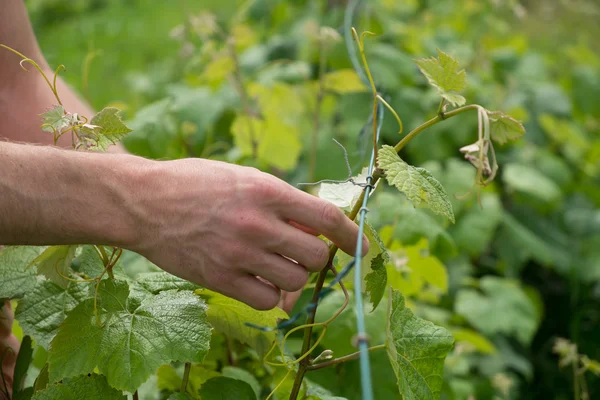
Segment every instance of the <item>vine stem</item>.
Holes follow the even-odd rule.
[[[443,117],[443,112],[444,108],[445,100],[446,99],[442,98],[439,105],[437,112],[438,115]]]
[[[407,134],[399,143],[394,146],[395,151],[399,153],[410,140],[426,129],[448,118],[450,118],[470,110],[477,110],[481,107],[475,104],[471,104],[445,113],[439,114],[435,117],[427,121]]]
[[[307,370],[310,371],[319,369],[335,365],[352,360],[360,358],[360,352],[356,352],[351,354],[331,360],[321,363],[308,366]],[[380,344],[382,345],[373,346],[369,348],[369,352],[383,349],[387,348],[385,344]]]
[[[400,152],[408,142],[420,133],[430,127],[444,120],[471,110],[477,110],[481,107],[475,104],[465,106],[436,116],[409,132],[394,148],[396,152]],[[309,356],[300,361],[289,399],[296,400],[300,391],[304,377],[307,371],[311,369],[310,360]],[[312,301],[314,304],[318,304],[319,297],[328,271],[331,266],[338,249],[337,245],[332,245],[329,252],[329,259],[326,268],[320,272],[313,292]],[[304,331],[303,343],[302,347],[301,354],[306,354],[309,350],[311,346],[312,326],[314,322],[317,307],[314,307],[307,315],[306,325],[310,325]],[[351,220],[355,220],[362,206],[367,188],[366,186],[348,216]],[[383,174],[382,170],[376,169],[373,173],[373,179],[370,186],[374,187]]]
[[[180,391],[183,393],[186,393],[191,369],[191,363],[186,361],[185,365],[184,374],[182,382]]]

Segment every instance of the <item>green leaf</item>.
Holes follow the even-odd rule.
[[[373,305],[372,312],[376,309],[384,295],[387,283],[387,270],[382,252],[375,257],[371,263],[371,271],[365,276],[366,288],[366,293],[370,296],[370,300]]]
[[[65,288],[70,281],[64,278],[70,276],[71,267],[71,263],[73,260],[78,246],[64,245],[66,246],[51,246],[47,248],[37,257],[29,265],[36,265],[38,273],[43,275],[61,287]]]
[[[488,112],[489,122],[490,120],[491,139],[500,144],[505,144],[510,140],[514,140],[522,137],[525,133],[525,128],[521,122],[513,118],[498,111],[494,112]]]
[[[96,147],[91,148],[95,150],[105,151],[109,146],[117,143],[128,134],[132,130],[125,125],[121,119],[120,112],[117,108],[110,107],[106,107],[92,118],[90,125],[101,127],[90,134],[96,142]]]
[[[30,336],[24,336],[20,346],[16,362],[14,368],[12,392],[15,399],[19,397],[19,393],[24,392],[25,380],[28,370],[33,358],[33,353],[32,340]]]
[[[351,69],[341,69],[327,73],[324,77],[324,86],[326,90],[341,94],[360,92],[366,92],[368,89],[361,81],[357,73]]]
[[[44,390],[38,392],[33,396],[32,400],[125,400],[128,398],[117,390],[109,386],[105,377],[97,374],[93,374],[90,376],[86,375],[77,377],[72,379],[66,379],[61,383],[54,384],[49,386]]]
[[[225,377],[216,377],[207,381],[200,389],[199,393],[202,399],[203,400],[256,400],[257,398],[251,386],[246,382],[236,379]]]
[[[14,247],[7,247],[0,251],[0,273],[2,277],[0,280],[0,299],[6,299],[21,298],[35,286],[37,280],[35,276],[35,270],[26,268],[40,253],[43,248],[27,246],[16,246]]]
[[[227,366],[222,369],[222,375],[229,378],[236,379],[243,381],[250,385],[255,393],[256,397],[259,398],[261,391],[261,386],[259,382],[255,376],[246,370],[235,367]]]
[[[432,174],[425,169],[411,166],[403,161],[397,154],[393,147],[385,145],[379,150],[378,163],[379,167],[384,170],[387,180],[389,184],[397,187],[399,191],[405,194],[415,207],[425,203],[434,213],[448,217],[454,223],[455,219],[451,204],[447,194],[441,184],[434,178]]]
[[[343,397],[334,396],[330,391],[315,383],[304,379],[307,384],[307,388],[305,400],[348,400]]]
[[[261,119],[253,117],[248,117],[244,115],[238,115],[234,121],[231,128],[234,137],[234,141],[236,145],[245,156],[254,156],[254,147],[253,142],[256,142],[256,155],[258,160],[280,169],[285,170],[290,170],[295,167],[302,148],[297,127],[284,122],[276,115],[267,115],[265,119]]]
[[[163,291],[170,290],[194,290],[198,289],[198,286],[190,282],[175,276],[163,271],[159,272],[139,273],[137,281],[142,287],[153,294],[157,294]]]
[[[404,297],[397,291],[390,289],[390,298],[388,312],[387,339],[386,343],[391,364],[398,380],[397,382],[400,394],[407,400],[431,400],[439,398],[443,381],[442,377],[445,357],[451,349],[454,341],[452,335],[445,329],[415,316],[411,310],[406,307]]]
[[[48,365],[46,362],[42,368],[38,376],[35,380],[34,385],[34,393],[37,393],[39,391],[46,389],[46,388],[49,384],[49,378]]]
[[[276,326],[279,320],[289,319],[288,315],[282,310],[277,308],[267,311],[258,311],[243,303],[212,291],[203,289],[197,291],[206,301],[208,305],[207,316],[210,323],[216,330],[231,338],[236,339],[243,343],[248,344],[262,356],[266,353],[276,339],[277,333],[273,331],[266,332],[247,326],[246,323],[250,323],[261,326],[273,327]]]
[[[467,100],[462,96],[457,93],[466,88],[466,74],[465,69],[458,71],[459,66],[458,61],[442,51],[437,49],[438,58],[429,58],[414,60],[431,85],[436,88],[441,96],[454,106],[463,106]]]
[[[389,255],[386,250],[385,246],[374,227],[367,221],[365,221],[364,233],[369,241],[369,252],[361,259],[361,269],[363,281],[362,289],[365,294],[367,289],[365,279],[372,271],[374,267],[379,269],[379,265],[374,265],[378,256],[381,256],[381,261],[385,264],[390,260]],[[353,255],[351,256],[345,253],[342,253],[337,256],[337,265],[339,270],[343,269],[346,265],[354,259]],[[348,281],[353,281],[353,275],[351,274],[345,278]],[[379,278],[382,278],[381,273],[383,272],[379,271]],[[372,280],[375,276],[372,275],[370,279]]]
[[[35,339],[37,344],[47,349],[51,341],[57,333],[59,327],[70,312],[83,300],[91,297],[88,285],[83,283],[69,282],[66,287],[62,287],[51,281],[47,280],[37,282],[36,286],[18,304],[15,315],[25,334],[30,335]]]
[[[171,364],[167,364],[159,367],[156,373],[157,377],[157,386],[160,391],[164,390],[175,391],[181,389],[182,378]]]
[[[49,370],[52,381],[93,371],[95,367],[106,376],[110,385],[116,388],[133,392],[161,365],[176,361],[185,362],[202,362],[208,350],[211,332],[206,315],[206,306],[202,300],[190,292],[165,291],[155,296],[149,296],[140,302],[130,297],[130,290],[127,282],[115,280],[105,280],[100,283],[98,298],[98,324],[94,311],[94,299],[88,299],[79,304],[67,317],[49,347]]]
[[[392,253],[392,257],[393,263],[388,268],[390,286],[398,289],[406,295],[414,295],[419,293],[425,283],[427,283],[439,289],[442,293],[446,293],[448,289],[448,273],[445,267],[438,258],[430,254],[426,239],[422,239],[416,244],[412,246],[406,246],[395,249]]]
[[[42,121],[42,130],[50,133],[59,132],[66,127],[70,126],[71,122],[70,118],[66,115],[63,106],[57,105],[40,114]]]
[[[533,167],[521,164],[509,164],[504,167],[503,180],[509,189],[526,194],[544,203],[554,203],[558,201],[562,198],[562,193],[560,188],[556,183]]]
[[[464,316],[469,323],[486,335],[492,335],[500,333],[516,337],[523,345],[529,345],[537,329],[540,320],[540,316],[534,304],[518,284],[509,280],[491,276],[486,276],[480,280],[480,286],[482,293],[472,289],[464,289],[459,292],[456,299],[455,308],[456,312]]]

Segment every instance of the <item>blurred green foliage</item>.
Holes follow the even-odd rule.
[[[565,1],[469,0],[371,0],[359,9],[355,27],[379,34],[367,40],[367,54],[375,81],[410,130],[435,114],[439,99],[411,60],[435,55],[438,48],[456,57],[467,71],[467,100],[523,119],[527,132],[525,138],[497,149],[500,168],[496,182],[483,192],[480,209],[474,196],[464,201],[452,200],[457,221],[453,226],[424,209],[417,209],[384,192],[373,197],[371,222],[379,229],[393,256],[387,268],[390,283],[405,294],[415,314],[451,329],[458,343],[446,361],[443,399],[573,399],[571,371],[560,368],[551,347],[557,337],[567,337],[592,359],[600,359],[600,44],[600,6],[592,0]],[[319,67],[319,28],[326,25],[341,32],[346,1],[216,0],[162,2],[102,0],[36,0],[28,3],[41,46],[51,64],[66,64],[65,78],[97,108],[112,104],[123,108],[134,132],[125,140],[129,151],[151,158],[208,157],[260,167],[293,182],[347,177],[342,152],[330,139],[334,137],[346,146],[356,173],[365,163],[370,139],[363,129],[372,105],[372,95],[358,85],[343,41],[328,45],[326,71],[330,79],[321,104],[314,176],[309,175]],[[402,153],[403,160],[430,169],[450,194],[462,195],[470,190],[474,171],[457,150],[476,139],[476,118],[467,115],[448,120],[415,139]],[[358,364],[352,361],[337,368],[312,371],[307,377],[338,395],[357,400],[359,391]],[[323,345],[341,355],[352,351],[353,313],[347,311],[340,322],[331,326]],[[384,354],[373,355],[376,399],[397,399],[395,379]],[[224,39],[210,31],[212,24],[236,40],[234,45],[250,104],[245,104],[234,81],[226,78],[235,68]],[[248,137],[252,123],[268,147],[254,159]],[[398,141],[396,121],[388,115],[382,131],[382,141],[393,145]],[[374,338],[380,336],[386,313],[376,311],[367,319]],[[600,395],[600,379],[589,376],[590,399]],[[335,309],[336,297],[327,298],[319,313]],[[86,66],[86,58],[95,51],[100,53]],[[264,116],[258,125],[256,114]]]

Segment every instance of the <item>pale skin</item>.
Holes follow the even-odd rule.
[[[166,271],[244,302],[257,309],[269,309],[281,304],[282,291],[295,292],[306,284],[309,272],[317,272],[325,267],[328,259],[328,245],[316,235],[325,236],[347,253],[354,253],[358,232],[357,226],[332,204],[303,192],[275,177],[255,169],[202,159],[188,159],[173,161],[153,161],[126,154],[92,154],[38,145],[52,145],[52,135],[40,130],[38,115],[56,103],[53,95],[36,71],[27,73],[19,67],[19,57],[0,48],[0,139],[0,243],[6,245],[101,244],[122,247],[139,253]],[[6,0],[0,14],[0,42],[18,50],[35,60],[45,69],[50,69],[39,49],[22,0]],[[6,306],[0,316],[0,352],[9,347],[14,350],[5,360],[2,371],[9,379],[19,343],[11,334],[12,311]],[[66,110],[90,116],[94,113],[60,80],[59,91]],[[58,145],[70,146],[70,138],[64,137]],[[293,295],[284,305],[288,309],[295,299]],[[125,153],[116,146],[110,153]]]

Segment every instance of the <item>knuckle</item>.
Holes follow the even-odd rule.
[[[206,276],[204,280],[207,287],[211,289],[219,291],[228,285],[231,279],[228,274],[218,268],[213,270],[208,274]]]
[[[321,220],[324,227],[329,230],[335,230],[340,223],[340,219],[341,211],[334,205],[330,203],[326,202],[323,206],[321,212]]]
[[[321,243],[315,248],[313,253],[314,257],[314,263],[310,266],[317,271],[319,271],[325,267],[329,259],[329,246],[324,242],[319,239]]]
[[[306,285],[309,276],[307,271],[302,268],[298,268],[294,273],[290,274],[288,281],[288,286],[286,289],[289,291],[297,291],[302,289]]]
[[[257,178],[251,183],[250,188],[250,194],[256,198],[263,200],[268,199],[276,199],[282,196],[283,192],[283,185],[277,180],[271,177],[266,174],[262,174],[262,176]]]
[[[238,216],[237,222],[237,227],[239,231],[245,234],[254,234],[268,230],[268,226],[262,217],[251,213],[245,213]]]

